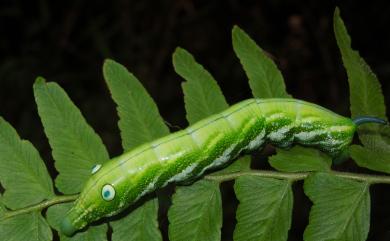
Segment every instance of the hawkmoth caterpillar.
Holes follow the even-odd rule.
[[[211,116],[196,123],[184,129],[151,142],[142,145],[111,160],[103,165],[97,165],[92,168],[91,176],[74,205],[63,220],[61,226],[61,230],[65,235],[70,235],[92,222],[101,218],[111,216],[118,213],[145,195],[172,182],[181,182],[199,177],[208,170],[222,167],[244,151],[248,152],[259,149],[266,143],[270,143],[278,147],[288,147],[295,143],[316,148],[334,157],[340,155],[351,143],[358,125],[365,123],[378,123],[385,124],[385,121],[374,117],[360,117],[352,119],[341,116],[322,107],[311,103],[295,99],[249,99],[234,105],[222,112]]]

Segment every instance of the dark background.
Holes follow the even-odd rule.
[[[19,0],[13,1],[1,0],[0,5],[0,114],[16,128],[22,137],[33,142],[46,161],[52,176],[56,175],[48,143],[38,116],[31,86],[38,75],[43,76],[49,81],[56,81],[64,88],[83,113],[87,120],[101,136],[112,156],[121,154],[120,140],[116,124],[118,117],[102,76],[102,63],[105,58],[111,58],[123,64],[139,78],[156,102],[164,119],[172,125],[182,128],[186,126],[185,114],[181,86],[182,79],[175,74],[171,62],[171,55],[177,45],[190,51],[217,79],[230,104],[251,97],[246,77],[231,47],[231,29],[235,23],[245,30],[275,61],[283,73],[288,90],[294,97],[314,102],[344,115],[349,116],[349,94],[346,76],[335,41],[332,25],[333,12],[336,5],[340,7],[341,13],[352,38],[354,48],[358,49],[381,81],[388,107],[390,98],[387,94],[390,86],[386,80],[390,78],[390,1],[284,1],[280,0],[250,1],[229,0],[225,1],[192,1],[188,0],[172,1],[86,1],[81,0],[59,1],[37,0],[25,1]],[[390,240],[390,186],[379,185],[371,188],[372,200],[371,228],[368,240]],[[303,195],[302,186],[299,182],[294,186],[295,196],[293,222],[289,240],[301,240],[307,221],[311,202]],[[234,211],[237,204],[230,183],[223,184],[224,219],[223,240],[230,240],[235,222]],[[367,172],[350,161],[342,165],[343,170],[357,172]],[[167,207],[163,207],[160,221],[165,237],[167,223],[165,211]]]

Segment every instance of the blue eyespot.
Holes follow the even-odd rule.
[[[101,167],[103,165],[99,164],[97,164],[93,166],[91,172],[93,174],[97,172]]]
[[[103,186],[101,193],[103,199],[107,201],[110,201],[114,199],[115,195],[115,190],[113,186],[109,184],[105,184],[107,185]]]

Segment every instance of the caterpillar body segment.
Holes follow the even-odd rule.
[[[63,221],[61,227],[63,234],[71,235],[91,222],[107,216],[111,216],[121,211],[145,195],[172,182],[184,182],[200,176],[209,170],[219,168],[225,165],[244,151],[251,151],[261,148],[264,144],[269,143],[279,147],[288,147],[294,143],[317,148],[334,157],[345,150],[352,140],[357,125],[349,118],[343,117],[317,105],[294,99],[249,99],[234,105],[222,112],[211,116],[196,123],[185,129],[140,146],[111,160],[99,168],[94,167],[92,176],[85,185],[79,197]]]

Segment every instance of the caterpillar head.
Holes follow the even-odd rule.
[[[68,236],[73,235],[76,231],[81,229],[87,225],[103,216],[112,216],[125,208],[127,203],[124,201],[124,197],[126,189],[117,174],[110,172],[112,164],[112,162],[108,162],[103,166],[99,164],[93,167],[91,173],[92,175],[85,185],[79,197],[75,202],[72,208],[67,213],[60,226],[61,232]]]

